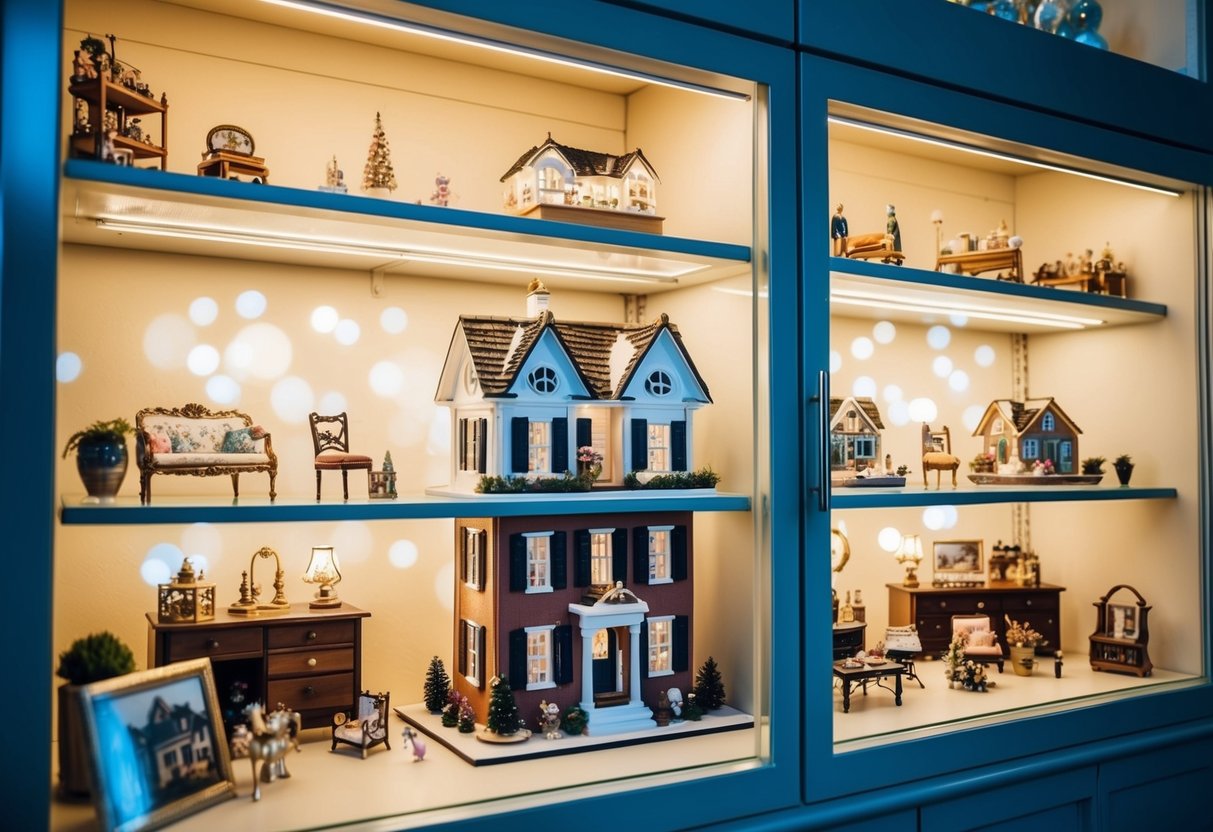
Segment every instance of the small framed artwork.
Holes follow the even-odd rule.
[[[984,576],[983,540],[947,540],[949,541],[935,541],[933,550],[934,556],[934,573],[936,577],[963,579]]]
[[[1119,639],[1137,640],[1138,635],[1137,606],[1130,604],[1107,604],[1107,618],[1105,631],[1108,636]]]
[[[125,675],[84,686],[82,696],[83,721],[93,779],[93,801],[101,828],[129,832],[159,828],[220,801],[235,797],[236,789],[210,661],[204,658]]]

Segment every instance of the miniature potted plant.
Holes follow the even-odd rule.
[[[67,440],[63,453],[63,459],[72,451],[76,452],[78,470],[91,502],[112,502],[121,485],[128,466],[128,455],[125,436],[133,432],[132,426],[123,417],[107,421],[98,421],[74,434]]]
[[[1126,454],[1124,454],[1117,457],[1114,463],[1114,468],[1121,486],[1125,488],[1129,484],[1134,465],[1130,456]]]
[[[575,736],[584,733],[588,733],[587,729],[589,717],[586,711],[576,704],[573,704],[566,708],[561,718],[560,727],[565,733]]]
[[[1003,616],[1007,626],[1005,637],[1010,650],[1012,668],[1017,675],[1030,676],[1035,663],[1034,657],[1036,647],[1047,643],[1042,634],[1032,628],[1029,622],[1025,621],[1021,623],[1011,619],[1008,614]]]
[[[65,794],[75,796],[87,796],[90,791],[88,757],[83,734],[83,723],[79,693],[81,686],[132,672],[135,668],[134,656],[128,646],[107,630],[77,640],[60,656],[56,674],[67,681],[58,688],[58,727],[60,783]]]
[[[1103,466],[1106,460],[1104,457],[1092,457],[1082,460],[1081,465],[1081,471],[1083,475],[1101,475],[1105,472]]]
[[[984,452],[976,455],[969,463],[970,470],[975,473],[993,473],[995,469],[995,455],[991,452]]]

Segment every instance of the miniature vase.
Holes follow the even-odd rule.
[[[77,468],[88,495],[87,502],[112,503],[120,488],[128,467],[128,455],[126,441],[119,434],[106,436],[82,438],[77,447]]]
[[[1021,676],[1031,676],[1035,662],[1033,647],[1010,645],[1010,663],[1015,674]]]
[[[1134,466],[1134,463],[1126,463],[1118,462],[1113,465],[1121,487],[1128,487]]]

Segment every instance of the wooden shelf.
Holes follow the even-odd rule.
[[[70,95],[92,101],[98,101],[103,90],[109,104],[123,109],[128,117],[145,115],[154,113],[163,114],[167,108],[154,98],[142,95],[122,85],[106,79],[92,79],[70,84],[68,90]]]
[[[150,505],[140,505],[137,497],[120,497],[110,505],[82,504],[83,495],[72,494],[61,497],[60,520],[65,525],[133,525],[189,523],[302,522],[439,519],[463,517],[507,517],[537,515],[601,514],[623,512],[686,511],[706,512],[750,511],[751,498],[747,495],[687,490],[665,492],[636,490],[581,494],[479,495],[464,497],[441,497],[421,495],[401,495],[397,500],[353,499],[347,502],[330,501],[318,503],[308,497],[280,497],[271,504],[267,497],[156,497]]]
[[[66,162],[61,191],[64,242],[360,270],[382,274],[401,274],[515,283],[539,275],[548,286],[650,294],[710,282],[750,272],[751,249],[746,246],[410,203],[363,196],[240,182],[104,164],[82,158]]]
[[[941,505],[978,505],[1008,503],[1021,503],[1139,500],[1146,499],[1177,499],[1178,489],[1163,487],[1072,486],[961,486],[953,490],[946,483],[940,490],[919,487],[864,489],[835,488],[831,492],[831,510],[918,507]]]
[[[1148,323],[1166,318],[1167,306],[1142,300],[1088,293],[1075,290],[1025,284],[834,257],[830,259],[831,314],[843,317],[863,317],[929,325],[938,323],[978,330],[1032,333],[1060,332]]]

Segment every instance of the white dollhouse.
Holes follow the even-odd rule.
[[[507,210],[525,213],[537,205],[564,205],[652,215],[656,213],[656,194],[657,174],[639,148],[620,156],[572,147],[555,142],[549,133],[545,142],[525,152],[500,179],[506,186],[504,199]]]
[[[518,477],[558,476],[579,471],[579,450],[589,448],[601,458],[598,483],[620,485],[626,473],[635,471],[642,480],[656,474],[692,470],[692,415],[711,400],[706,384],[696,369],[679,332],[665,314],[645,324],[561,322],[548,309],[550,294],[536,279],[530,284],[525,318],[461,316],[453,334],[434,401],[451,409],[452,455],[450,486],[439,491],[473,492],[483,475]]]

